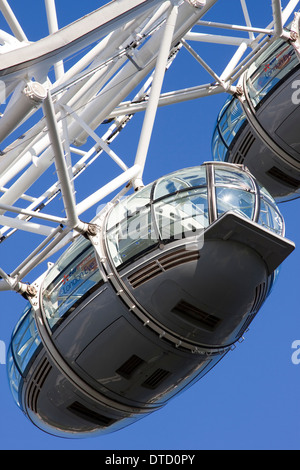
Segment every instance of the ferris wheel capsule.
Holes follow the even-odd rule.
[[[212,142],[213,160],[242,164],[248,167],[251,172],[272,195],[279,202],[287,201],[299,197],[300,191],[300,145],[298,129],[299,111],[299,53],[295,42],[277,39],[252,64],[244,75],[237,95],[228,99],[219,114]]]
[[[197,381],[216,365],[243,336],[271,291],[280,265],[294,249],[294,244],[285,238],[283,217],[270,194],[257,183],[249,171],[238,165],[208,162],[202,165],[177,171],[159,179],[116,203],[106,212],[93,221],[95,229],[88,237],[80,236],[37,282],[37,292],[28,305],[12,336],[7,363],[11,390],[18,405],[32,422],[44,431],[58,436],[81,437],[115,431],[162,407],[173,397]]]

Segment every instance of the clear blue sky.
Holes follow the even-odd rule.
[[[117,433],[97,438],[82,440],[68,440],[52,437],[38,430],[24,417],[15,404],[9,392],[5,366],[0,364],[0,449],[173,449],[300,449],[300,410],[299,406],[300,384],[300,366],[292,363],[292,343],[300,338],[299,279],[300,254],[298,249],[284,264],[276,287],[251,326],[245,340],[200,382],[172,401],[162,410]],[[183,167],[198,165],[211,159],[211,138],[217,114],[226,96],[218,96],[159,110],[144,181],[149,182],[164,174]],[[29,39],[35,40],[45,35],[47,30],[43,0],[11,0],[11,4]],[[184,51],[166,78],[165,91],[211,81],[202,73],[198,64]],[[23,310],[26,302],[16,293],[1,293],[0,340],[9,343],[11,333]],[[57,0],[60,27],[105,3],[100,1]],[[300,200],[281,205],[281,210],[286,219],[287,237],[291,239],[300,247]],[[137,145],[137,131],[142,123],[140,115],[113,144],[113,149],[121,155],[133,156]],[[218,7],[207,18],[230,23],[239,23],[241,16],[241,9],[238,0],[220,0]],[[230,46],[205,46],[199,49],[205,59],[220,72],[235,50]],[[271,17],[271,0],[251,0],[251,17],[256,26],[267,26]],[[0,246],[0,266],[9,270],[14,264],[14,253],[24,248],[21,243],[8,252],[4,244]],[[99,174],[92,171],[85,176],[86,180],[100,185],[106,182],[99,179]],[[79,185],[77,196],[79,200],[84,187]],[[0,27],[5,28],[1,18]]]

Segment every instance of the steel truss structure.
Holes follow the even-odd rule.
[[[62,29],[58,28],[55,0],[45,0],[49,31],[48,37],[30,43],[7,0],[0,0],[0,9],[12,33],[0,31],[0,61],[1,100],[5,109],[0,121],[0,141],[3,149],[0,159],[0,218],[2,243],[18,230],[43,235],[44,239],[10,274],[0,267],[0,290],[14,290],[30,296],[35,294],[34,288],[26,283],[26,276],[40,263],[79,234],[92,232],[93,225],[83,220],[85,212],[113,194],[116,199],[131,189],[138,190],[143,186],[143,175],[156,113],[160,107],[221,93],[240,94],[243,74],[256,59],[279,37],[290,42],[299,50],[299,18],[297,13],[290,32],[284,29],[300,0],[290,0],[283,10],[281,0],[272,0],[273,20],[264,28],[252,26],[246,0],[236,0],[242,9],[245,21],[243,25],[225,24],[207,19],[216,4],[223,0],[114,0]],[[209,83],[200,83],[196,86],[161,93],[164,76],[183,47],[211,77]],[[80,201],[76,201],[76,188],[85,169],[91,166],[104,151],[119,168],[119,174]],[[136,155],[117,155],[111,144],[135,114],[145,112],[142,128],[139,136]],[[196,42],[236,46],[234,54],[220,75],[199,54],[193,46]],[[31,188],[52,165],[55,169],[57,180],[48,187],[43,184],[39,195],[30,195]],[[58,195],[62,196],[65,214],[53,215],[47,212],[47,207]],[[28,126],[23,136],[4,146],[7,139],[22,125]],[[104,135],[100,135],[99,128],[104,121],[109,125]],[[203,27],[212,29],[212,34],[203,33]],[[247,37],[240,38],[238,32],[247,33]],[[213,32],[224,29],[224,35]],[[88,140],[91,145],[80,148]],[[54,76],[50,76],[50,70],[54,67]]]

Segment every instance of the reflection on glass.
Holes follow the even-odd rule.
[[[12,353],[10,348],[8,352],[7,366],[9,382],[10,387],[12,395],[16,403],[20,408],[21,406],[19,399],[19,389],[22,378],[22,377],[15,364]]]
[[[219,187],[216,188],[217,200],[217,207],[218,217],[224,213],[229,211],[233,211],[244,216],[245,216],[251,220],[253,219],[255,206],[255,196],[253,193],[247,192],[243,190],[233,189]]]
[[[70,309],[73,304],[81,299],[83,295],[89,291],[93,287],[98,284],[101,278],[94,250],[89,241],[82,237],[78,241],[73,244],[64,254],[45,278],[43,292],[43,305],[50,327],[53,327],[62,316]]]
[[[245,119],[245,116],[240,102],[236,99],[231,100],[229,105],[219,121],[219,131],[225,144],[229,147],[231,143],[241,126]]]
[[[142,253],[150,247],[157,244],[158,241],[151,218],[150,208],[149,206],[141,209],[132,214],[129,214],[113,227],[108,230],[106,236],[108,248],[113,261],[116,267],[124,263],[138,254]],[[118,211],[118,206],[115,207],[116,211]],[[114,219],[117,214],[113,214]]]
[[[227,148],[221,139],[219,132],[217,127],[214,132],[212,143],[212,151],[213,159],[216,161],[225,161],[227,152],[228,150]]]
[[[196,168],[190,168],[178,171],[174,174],[167,176],[158,180],[155,186],[153,199],[156,200],[160,198],[177,192],[182,190],[192,188],[190,187],[205,186],[206,184],[206,171],[205,167],[200,167]]]
[[[131,216],[141,210],[150,203],[150,197],[152,189],[152,183],[144,188],[127,197],[122,199],[114,208],[109,215],[106,228],[108,231],[112,228],[117,226],[121,221]]]
[[[280,40],[278,40],[263,54],[256,60],[249,69],[248,74],[247,85],[248,93],[253,105],[257,106],[262,99],[299,63],[294,47]]]
[[[233,140],[244,122],[246,118],[241,105],[238,99],[232,98],[230,97],[226,102],[224,106],[219,115],[214,133],[212,143],[212,151],[214,160],[219,161],[225,161],[226,155],[229,148]]]
[[[215,171],[215,185],[227,185],[231,187],[241,188],[247,191],[255,191],[255,186],[252,179],[249,174],[236,168],[228,167],[223,166],[221,167],[216,166]]]
[[[279,39],[272,44],[267,49],[248,69],[246,82],[248,94],[254,108],[256,108],[259,104],[275,86],[289,74],[299,63],[294,47],[286,42]],[[218,117],[212,141],[212,153],[214,161],[226,161],[230,146],[246,118],[239,100],[236,98],[229,98],[225,103]]]
[[[11,346],[14,357],[18,367],[21,373],[24,371],[30,360],[33,354],[41,342],[40,338],[38,334],[34,318],[34,312],[29,303],[21,320],[18,324],[13,335],[12,342]]]
[[[207,187],[199,190],[191,190],[187,192],[177,194],[154,204],[156,219],[160,234],[161,239],[164,241],[175,239],[182,239],[194,233],[201,231],[209,225]]]
[[[139,192],[122,201],[113,208],[111,213],[108,217],[108,228],[106,236],[108,251],[116,267],[144,255],[148,249],[154,249],[161,243],[166,243],[202,233],[209,225],[209,214],[215,214],[219,217],[226,212],[233,211],[253,221],[258,211],[259,189],[250,174],[238,166],[229,164],[213,164],[213,170],[214,176],[208,185],[206,171],[209,166],[205,164],[198,167],[178,171],[158,180],[146,188],[147,198],[143,193],[136,204],[135,200],[138,196]],[[261,224],[267,226],[277,233],[283,232],[283,222],[275,203],[265,189],[261,189],[260,196],[265,203],[262,207],[262,213],[259,220]],[[128,210],[126,200],[131,208],[137,211]],[[216,207],[212,207],[215,198],[213,192],[216,197]],[[265,209],[270,206],[268,216]],[[145,206],[139,205],[144,200]]]
[[[33,310],[28,303],[21,319],[18,323],[14,331],[7,357],[7,365],[10,387],[14,398],[19,407],[20,406],[19,399],[19,388],[22,381],[23,374],[31,359],[41,343],[35,323]]]
[[[277,208],[268,201],[262,198],[261,203],[261,208],[259,220],[259,224],[265,227],[279,235],[283,235],[284,227],[283,219]]]
[[[263,226],[264,226],[279,235],[284,236],[285,232],[285,228],[283,216],[281,214],[274,199],[266,189],[259,184],[260,194],[261,198],[260,209],[260,215],[258,223]]]

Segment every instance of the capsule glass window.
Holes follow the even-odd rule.
[[[182,170],[180,170],[172,174],[158,180],[154,188],[154,192],[153,199],[154,201],[162,197],[167,196],[174,193],[192,188],[204,186],[207,184],[206,177],[206,172],[205,165],[201,167],[189,168]]]
[[[124,212],[125,217],[108,230],[106,236],[107,244],[110,255],[114,263],[117,267],[140,254],[144,252],[158,243],[158,239],[156,233],[151,214],[151,209],[149,205],[138,209],[134,212]],[[115,218],[118,211],[118,207],[115,207],[113,217]]]
[[[247,86],[248,93],[253,105],[256,107],[265,96],[299,63],[296,52],[293,46],[281,40],[277,40],[264,54],[261,55],[249,69],[248,73]]]
[[[80,302],[84,294],[94,287],[102,279],[99,270],[95,252],[90,242],[83,237],[80,237],[62,256],[49,272],[45,279],[44,283],[42,301],[43,299],[43,307],[50,326],[53,327],[76,302]]]
[[[173,240],[185,238],[192,235],[203,231],[209,224],[209,215],[207,189],[208,188],[191,189],[188,191],[181,192],[159,201],[154,204],[156,220],[161,240],[165,242]]]

